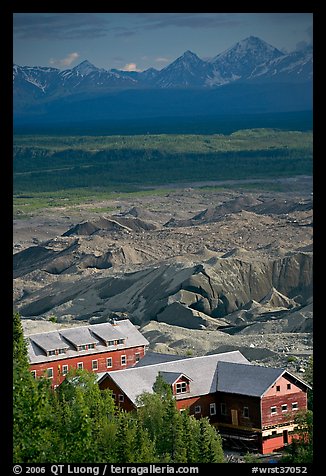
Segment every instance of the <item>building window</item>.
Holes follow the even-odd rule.
[[[95,348],[95,344],[94,343],[90,343],[92,344],[89,344],[88,348],[90,349],[94,349]]]
[[[281,408],[282,412],[287,412],[287,404],[283,404],[282,406],[281,404]]]
[[[114,341],[110,340],[109,342],[108,340],[108,344],[109,346],[114,345]]]
[[[136,363],[140,361],[140,353],[138,352],[139,353],[135,353],[135,359]]]
[[[114,393],[112,393],[112,397],[115,401],[116,398],[116,394]]]
[[[83,362],[79,362],[78,364],[77,362],[77,369],[83,369]]]
[[[119,344],[124,344],[124,339],[120,339],[116,342]]]
[[[92,360],[92,370],[98,370],[98,360]]]
[[[276,435],[277,433],[276,429],[275,431],[274,429],[272,432],[272,435]]]
[[[201,407],[202,406],[199,405],[195,406],[195,410],[194,408],[195,414],[200,414],[201,412]]]
[[[291,385],[289,382],[287,385],[287,390],[290,390],[291,389]]]
[[[36,370],[32,370],[31,373],[34,379],[36,378]]]
[[[216,415],[216,404],[214,403],[210,403],[210,414],[211,416]]]
[[[48,368],[47,371],[47,377],[49,378],[53,378],[53,368]]]
[[[120,403],[124,402],[124,395],[123,394],[119,394],[119,401]]]
[[[106,359],[106,362],[107,368],[112,368],[113,364],[112,363],[112,358],[110,357]]]
[[[79,350],[87,350],[87,347],[89,346],[85,345],[81,345],[79,348]]]
[[[126,365],[126,355],[122,355],[121,358],[121,365]]]
[[[276,406],[272,406],[271,409],[271,415],[275,415],[277,413],[277,409]]]
[[[249,418],[249,408],[246,406],[244,406],[243,409],[243,417],[245,418]]]
[[[227,408],[225,403],[221,403],[220,406],[221,415],[227,415]]]
[[[297,402],[293,402],[292,405],[292,410],[298,410],[298,403]]]
[[[58,349],[58,354],[65,354],[66,353],[66,349]]]
[[[186,393],[187,391],[187,387],[186,382],[179,382],[177,383],[176,384],[176,393],[178,394],[182,393]]]
[[[276,387],[276,391],[279,392],[280,392],[280,385],[277,385]]]
[[[48,355],[51,356],[56,355],[56,354],[55,350],[52,350],[48,352]]]
[[[68,372],[68,365],[63,365],[62,368],[62,375],[66,375]]]

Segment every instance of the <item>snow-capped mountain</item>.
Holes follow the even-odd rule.
[[[302,50],[283,55],[257,66],[252,72],[249,78],[261,81],[281,81],[300,82],[314,79],[313,78],[313,56],[312,47],[311,46]]]
[[[102,110],[101,117],[122,115],[121,103],[130,114],[137,110],[145,112],[148,105],[148,116],[156,115],[161,107],[170,115],[178,108],[184,112],[196,108],[199,114],[204,114],[210,109],[214,111],[230,110],[235,111],[245,107],[246,111],[271,110],[305,110],[311,107],[313,63],[312,47],[286,54],[258,38],[250,36],[209,60],[205,61],[189,50],[160,71],[152,68],[142,72],[98,68],[86,60],[71,69],[62,70],[48,67],[13,66],[14,108],[15,117],[28,117],[34,113],[38,115],[50,110],[58,114],[67,115],[67,109],[73,102],[76,106],[76,117],[92,110],[95,117]],[[88,105],[76,105],[84,101],[89,101]],[[244,107],[244,96],[249,104]],[[189,100],[191,90],[196,91]]]
[[[213,68],[213,73],[211,77],[209,77],[206,83],[210,86],[225,84],[234,81],[247,79],[257,67],[283,55],[283,53],[259,38],[251,36],[239,42],[224,52],[218,55],[210,61]]]
[[[210,64],[200,59],[195,53],[188,50],[182,56],[178,58],[172,63],[160,71],[156,78],[155,83],[157,87],[163,88],[186,87],[184,88],[197,87],[203,87],[211,69]]]
[[[141,87],[161,88],[165,89],[180,88],[212,88],[236,82],[252,80],[265,82],[269,80],[273,82],[277,81],[302,82],[312,80],[312,48],[307,48],[303,51],[296,51],[289,54],[285,54],[257,37],[250,36],[208,61],[201,60],[195,53],[188,51],[160,71],[150,68],[143,72],[129,71],[122,71],[115,69],[107,70],[98,68],[86,60],[73,68],[62,71],[56,68],[22,66],[14,65],[13,75],[14,83],[14,92],[19,95],[22,89],[27,91],[33,90],[35,94],[47,95],[55,92],[56,96],[63,94],[73,94],[78,92],[93,91],[106,91],[112,88],[125,89]]]

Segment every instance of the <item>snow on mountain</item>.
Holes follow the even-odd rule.
[[[212,67],[206,62],[202,60],[194,53],[188,50],[182,56],[178,58],[172,63],[160,71],[156,78],[155,85],[162,88],[185,87],[187,88],[192,87],[203,87],[208,74]]]
[[[295,51],[269,61],[255,68],[250,75],[250,79],[254,79],[262,81],[287,81],[296,82],[311,81],[313,76],[313,56],[312,47],[308,47],[302,50]]]
[[[213,67],[213,75],[207,80],[207,84],[211,86],[224,84],[230,82],[241,79],[245,79],[249,77],[254,69],[262,64],[284,55],[283,53],[259,38],[251,36],[237,43],[233,46],[215,57],[210,62]]]
[[[312,48],[285,54],[259,38],[251,36],[239,42],[210,60],[205,61],[189,50],[170,64],[161,70],[150,68],[144,72],[134,71],[106,70],[95,66],[87,60],[83,61],[72,69],[61,70],[49,67],[37,67],[13,65],[14,94],[16,99],[20,98],[24,104],[29,100],[34,101],[41,97],[49,98],[53,97],[57,98],[78,93],[102,93],[112,90],[143,88],[151,88],[166,89],[215,88],[231,83],[240,83],[245,81],[266,83],[279,81],[288,82],[304,82],[312,80]]]

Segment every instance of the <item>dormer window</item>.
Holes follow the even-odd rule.
[[[48,353],[49,357],[50,356],[56,355],[56,351],[54,350],[50,350]]]
[[[177,383],[176,384],[176,393],[178,394],[182,393],[186,393],[187,391],[187,383],[185,382],[179,382]]]

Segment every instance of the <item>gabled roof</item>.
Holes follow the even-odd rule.
[[[135,366],[138,367],[152,365],[167,362],[186,359],[187,357],[178,355],[170,354],[159,353],[150,351],[147,351],[143,358],[141,358],[139,362],[137,362]]]
[[[101,377],[101,382],[108,376],[135,405],[137,398],[144,392],[153,393],[153,386],[157,377],[159,372],[172,373],[178,376],[182,373],[192,380],[190,387],[190,392],[176,396],[177,399],[182,398],[189,398],[193,396],[205,395],[216,392],[217,382],[217,363],[220,361],[243,363],[251,365],[247,359],[238,351],[229,352],[185,359],[140,367],[133,367],[128,369],[112,371],[105,374]]]
[[[49,333],[45,334],[42,334],[34,335],[33,338],[34,343],[38,345],[38,346],[46,352],[47,352],[59,349],[65,349],[69,348],[69,346],[66,342],[61,339],[57,333]]]
[[[63,337],[77,347],[78,346],[92,344],[97,344],[98,340],[91,334],[89,328],[85,326],[79,326],[81,327],[76,327],[68,329],[60,330],[59,333]]]
[[[61,359],[85,355],[96,354],[103,352],[107,352],[110,350],[121,350],[134,347],[143,346],[148,346],[149,342],[128,319],[117,321],[115,325],[109,323],[105,323],[74,327],[25,336],[28,342],[28,356],[31,364],[56,361]],[[96,336],[98,335],[107,337],[108,335],[117,336],[109,340],[125,339],[123,343],[108,346],[104,344],[102,338]],[[46,352],[58,349],[66,349],[65,354],[47,356]],[[75,347],[87,344],[96,344],[94,349],[81,350],[79,352]]]
[[[257,365],[250,365],[221,361],[218,364],[218,375],[217,390],[221,392],[251,396],[262,397],[273,384],[282,376],[293,378],[302,385],[309,388],[309,386],[295,377],[286,370],[281,368],[277,368],[265,367]]]
[[[102,323],[96,325],[90,326],[90,328],[93,334],[94,334],[105,342],[111,341],[114,340],[124,339],[125,337],[118,329],[117,323],[108,327],[106,323]]]
[[[169,384],[171,385],[175,383],[180,377],[185,377],[188,381],[193,380],[182,372],[175,372],[163,371],[159,371],[159,375],[161,375],[164,381]]]

